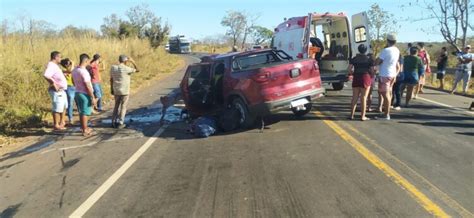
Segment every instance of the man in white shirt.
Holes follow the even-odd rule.
[[[396,41],[396,36],[393,34],[388,34],[387,39],[387,47],[383,49],[376,61],[376,65],[380,65],[379,68],[379,92],[382,97],[384,115],[383,119],[390,120],[390,108],[392,96],[392,88],[394,83],[397,76],[400,71],[400,65],[399,61],[400,53],[399,48],[395,47]]]

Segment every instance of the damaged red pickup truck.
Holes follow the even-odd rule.
[[[326,90],[322,87],[318,64],[314,59],[293,60],[285,51],[268,49],[245,52],[236,52],[202,58],[202,62],[188,66],[187,70],[180,85],[185,105],[191,115],[197,116],[223,110],[227,108],[236,108],[240,113],[240,120],[238,126],[242,128],[247,128],[254,124],[257,117],[262,117],[286,109],[291,109],[296,116],[302,116],[308,113],[312,107],[312,101],[323,96]]]

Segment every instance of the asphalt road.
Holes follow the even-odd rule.
[[[74,129],[65,135],[47,137],[37,144],[0,157],[0,209],[2,217],[63,217],[67,216],[104,217],[354,217],[430,217],[435,216],[474,217],[474,113],[465,110],[473,99],[431,91],[412,103],[412,107],[393,112],[391,121],[372,120],[367,122],[347,120],[351,91],[349,86],[342,92],[329,91],[328,96],[317,102],[313,113],[300,119],[294,118],[290,112],[282,112],[265,120],[269,127],[262,132],[256,129],[216,135],[206,139],[196,139],[186,133],[187,125],[181,121],[161,126],[154,117],[159,109],[159,98],[176,88],[184,71],[179,71],[136,93],[131,99],[131,114],[134,120],[126,130],[113,130],[99,120],[107,118],[108,114],[101,115],[94,124],[99,135],[84,140]],[[196,58],[184,56],[188,63],[196,62]],[[150,122],[141,122],[142,117],[148,117]],[[376,114],[372,113],[368,116],[373,118]]]

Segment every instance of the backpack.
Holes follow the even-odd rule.
[[[194,135],[195,137],[202,138],[206,138],[216,133],[217,129],[217,126],[215,118],[210,116],[202,116],[204,117],[200,117],[194,121],[191,125],[191,131]]]

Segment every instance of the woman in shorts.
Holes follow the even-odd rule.
[[[349,70],[349,74],[353,76],[352,89],[353,87],[353,93],[351,105],[351,114],[350,119],[354,119],[354,115],[359,97],[361,98],[361,120],[365,121],[370,119],[366,117],[366,109],[367,97],[369,93],[372,82],[372,78],[371,75],[373,72],[374,63],[373,59],[366,55],[367,48],[364,44],[360,44],[358,48],[359,53],[355,57],[350,60]]]
[[[412,97],[414,90],[414,88],[418,86],[419,82],[419,76],[423,73],[424,69],[423,64],[420,58],[417,56],[418,50],[416,47],[412,47],[411,49],[410,47],[410,55],[405,56],[404,59],[403,66],[404,79],[404,83],[407,87],[406,102],[405,106],[408,107],[410,101]]]

